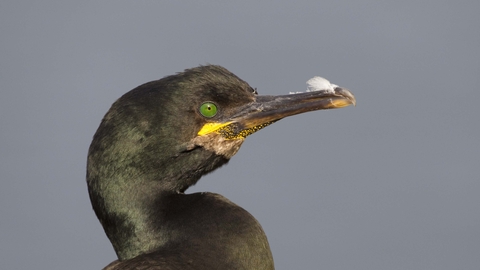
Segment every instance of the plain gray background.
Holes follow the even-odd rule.
[[[4,1],[0,2],[0,152],[0,269],[100,269],[116,258],[115,254],[91,208],[85,184],[85,165],[88,146],[101,119],[115,99],[138,85],[202,64],[212,63],[224,66],[258,89],[258,93],[274,95],[306,90],[305,81],[316,75],[324,76],[334,83],[351,89],[357,99],[357,107],[309,113],[285,119],[249,137],[239,152],[228,165],[205,177],[190,191],[217,191],[249,211],[262,223],[270,242],[277,269],[480,269],[480,263],[480,75],[480,1],[473,1],[167,1]]]

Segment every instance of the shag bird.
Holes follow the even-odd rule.
[[[223,67],[212,65],[207,65],[194,68],[144,84],[130,91],[117,100],[106,114],[94,136],[88,152],[87,171],[87,181],[89,194],[93,208],[116,252],[118,259],[103,269],[274,269],[274,263],[267,238],[260,224],[249,212],[220,195],[206,192],[189,194],[183,193],[204,175],[227,163],[232,156],[237,152],[247,136],[285,117],[310,111],[344,107],[355,103],[355,98],[347,89],[328,84],[326,88],[300,93],[276,96],[260,96],[254,88]]]

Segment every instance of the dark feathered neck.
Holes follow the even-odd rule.
[[[171,196],[181,193],[189,187],[197,182],[202,175],[229,161],[202,148],[196,148],[184,153],[177,153],[168,158],[158,160],[158,164],[151,164],[149,159],[143,161],[141,153],[129,153],[129,151],[115,151],[113,144],[103,145],[108,144],[99,138],[95,138],[90,148],[87,169],[87,179],[91,201],[96,214],[102,224],[107,235],[112,243],[117,254],[120,259],[128,259],[158,248],[169,241],[170,233],[163,231],[162,225],[165,221],[166,209],[172,209]],[[130,151],[137,149],[131,141]]]

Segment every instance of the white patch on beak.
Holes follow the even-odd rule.
[[[337,85],[333,84],[332,84],[326,79],[322,77],[316,76],[306,81],[307,87],[307,92],[316,91],[323,91],[334,92],[334,89],[338,87]]]
[[[307,81],[306,84],[307,84],[307,88],[306,92],[321,91],[334,92],[334,89],[338,87],[338,85],[332,84],[326,79],[322,77],[316,76]],[[291,92],[288,94],[294,94],[301,93],[303,92]]]

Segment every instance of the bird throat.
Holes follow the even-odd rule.
[[[190,143],[188,148],[192,149],[198,146],[205,148],[205,149],[213,152],[218,155],[221,155],[229,159],[238,152],[239,149],[246,137],[277,121],[272,121],[270,122],[262,123],[262,124],[247,128],[242,127],[242,125],[238,123],[233,123],[226,125],[221,125],[216,129],[204,135],[199,135],[193,139]]]
[[[233,139],[226,139],[221,133],[214,132],[204,135],[198,136],[191,140],[188,148],[191,149],[198,147],[202,147],[206,150],[213,152],[218,155],[221,155],[228,159],[229,159],[237,153],[244,141],[246,137],[240,137]]]

